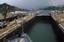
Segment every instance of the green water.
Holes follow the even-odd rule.
[[[52,26],[49,22],[43,21],[38,21],[40,22],[36,22],[31,28],[30,26],[31,29],[28,34],[29,34],[30,37],[33,42],[57,42],[55,33],[54,32]]]

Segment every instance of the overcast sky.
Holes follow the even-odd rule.
[[[36,9],[40,7],[44,7],[52,5],[56,6],[59,5],[63,5],[64,4],[64,0],[0,0],[0,4],[5,3],[7,3],[11,5],[16,6],[20,8],[24,8],[31,9],[36,8]]]

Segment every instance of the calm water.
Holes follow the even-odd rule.
[[[57,42],[55,33],[54,32],[51,24],[46,20],[38,20],[38,22],[34,21],[36,22],[32,27],[28,27],[32,29],[29,30],[29,33],[28,33],[33,42]]]

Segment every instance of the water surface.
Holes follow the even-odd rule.
[[[29,30],[28,36],[29,35],[33,42],[57,42],[55,33],[54,33],[52,25],[47,21],[49,20],[42,20],[44,19],[40,20],[41,19],[37,20],[39,22],[34,21],[36,22],[32,27],[28,27],[32,29]]]

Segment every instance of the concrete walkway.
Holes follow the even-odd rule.
[[[16,20],[17,22],[16,24],[15,20],[11,21],[5,28],[1,29],[0,30],[0,39],[4,38],[6,36],[17,29],[19,28],[17,27],[21,27],[21,22],[22,24],[23,20],[26,22],[27,22],[34,18],[36,16],[32,15],[34,16],[26,16],[22,18],[20,18]]]
[[[58,25],[63,32],[64,32],[64,13],[60,14],[51,14],[51,16],[58,24]]]

